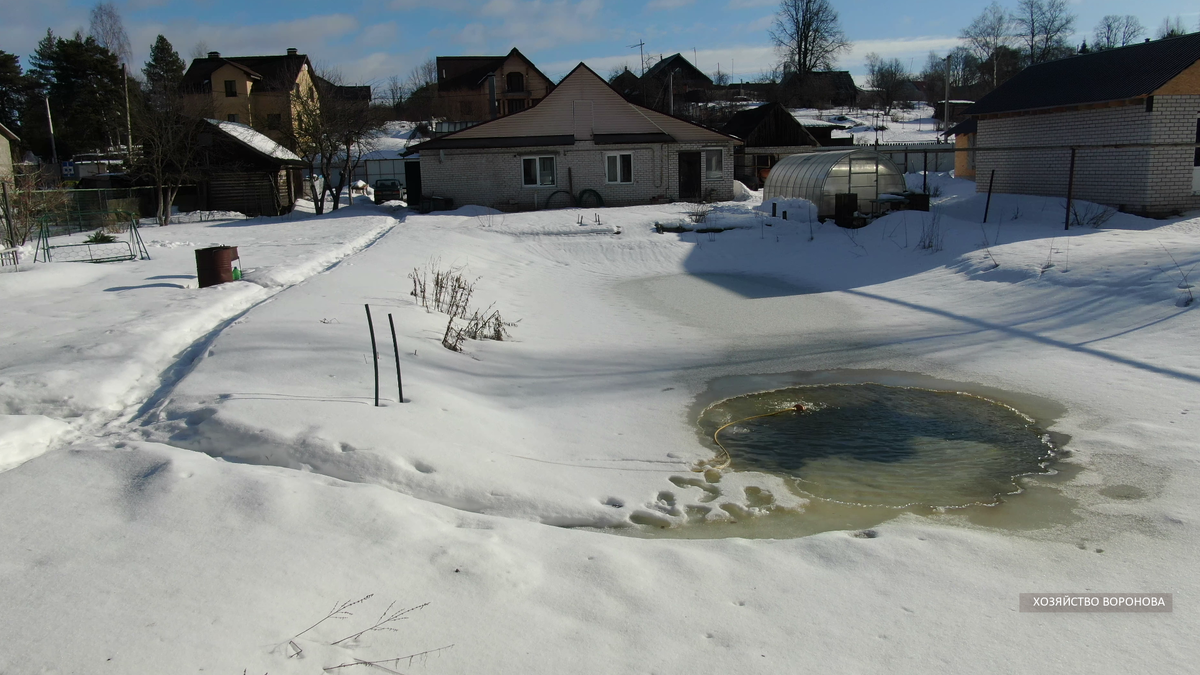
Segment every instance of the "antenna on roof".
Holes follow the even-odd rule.
[[[633,49],[631,48],[635,47],[639,48],[639,55],[641,63],[641,76],[645,76],[645,61],[643,51],[645,45],[644,41],[640,40],[636,45],[630,45],[627,47]]]

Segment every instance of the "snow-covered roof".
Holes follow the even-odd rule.
[[[263,134],[245,124],[234,122],[209,119],[208,122],[216,126],[225,134],[244,145],[266,156],[287,162],[302,162],[301,158]]]

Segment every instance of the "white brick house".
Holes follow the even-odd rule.
[[[420,155],[422,195],[451,198],[455,206],[474,204],[512,211],[573,205],[587,189],[599,195],[607,207],[681,200],[723,201],[732,199],[733,149],[742,142],[735,138],[628,102],[593,71],[581,63],[542,101],[530,109],[422,143],[411,149]]]
[[[1126,211],[1160,216],[1200,207],[1200,153],[1189,146],[1200,142],[1200,33],[1086,54],[1031,66],[977,102],[965,112],[977,121],[975,164],[978,191],[986,191],[994,169],[994,191],[1066,197],[1068,187],[1071,146],[1076,148],[1073,197],[1114,206]],[[1094,147],[1123,145],[1140,147]]]

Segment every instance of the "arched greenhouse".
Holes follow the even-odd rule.
[[[865,212],[872,211],[872,202],[884,194],[900,194],[907,190],[903,173],[891,160],[873,151],[865,149],[842,150],[797,154],[784,157],[772,167],[763,187],[763,200],[804,198],[816,204],[819,218],[833,217],[835,213],[835,194],[857,193],[859,210]]]

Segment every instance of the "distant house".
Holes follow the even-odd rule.
[[[514,47],[507,55],[436,57],[437,89],[433,107],[434,115],[452,122],[481,122],[523,111],[537,104],[553,90],[554,84],[528,59]]]
[[[738,112],[722,127],[721,132],[742,139],[746,144],[734,149],[734,178],[753,189],[758,190],[765,181],[770,169],[782,157],[816,147],[820,144],[791,113],[780,103],[768,103],[755,108]]]
[[[510,211],[585,204],[625,205],[678,200],[728,200],[732,198],[733,151],[742,141],[716,131],[627,102],[597,74],[581,63],[538,105],[526,111],[484,123],[416,145],[409,151],[419,153],[422,194],[451,199],[455,205],[476,204]]]
[[[643,98],[641,88],[641,79],[626,67],[622,72],[610,81],[611,87],[623,96],[626,100],[639,105],[643,105]]]
[[[0,123],[0,181],[12,182],[14,178],[14,153],[19,139],[16,134]]]
[[[950,125],[955,125],[966,120],[965,111],[976,102],[967,100],[949,100]],[[942,121],[946,113],[946,100],[939,100],[931,104],[933,108],[933,112],[932,117],[938,121]]]
[[[295,107],[291,96],[303,96],[315,101],[320,94],[309,59],[294,48],[289,48],[284,55],[223,57],[219,52],[209,52],[205,58],[194,59],[181,81],[181,90],[204,110],[204,114],[220,120],[253,126],[276,142],[286,144],[294,121]]]
[[[711,79],[680,54],[680,52],[661,59],[648,69],[641,81],[645,97],[644,106],[670,114],[681,114],[688,110],[690,104],[697,104],[706,101],[708,93],[715,87]]]
[[[853,145],[853,136],[835,137],[831,134],[835,131],[843,131],[853,128],[853,123],[840,123],[814,118],[798,117],[797,120],[816,141],[821,146],[840,146]]]
[[[303,190],[301,169],[306,165],[300,158],[262,133],[244,124],[229,121],[207,120],[207,126],[200,139],[202,151],[194,171],[197,181],[197,194],[194,208],[200,210],[222,210],[239,212],[250,216],[267,215],[273,216],[289,213]]]
[[[860,91],[849,71],[814,71],[802,77],[794,72],[788,72],[781,80],[779,86],[779,97],[786,105],[808,107],[855,107],[858,103]]]
[[[1061,196],[1067,193],[1072,145],[1076,148],[1073,197],[1150,215],[1163,215],[1200,207],[1200,154],[1192,146],[1200,140],[1200,34],[1192,34],[1075,56],[1028,67],[964,111],[977,121],[977,174],[982,178],[995,170],[995,190],[1001,192]],[[987,190],[987,181],[979,180],[976,189]],[[982,151],[986,148],[1027,148]],[[1112,147],[1131,144],[1143,147]]]

